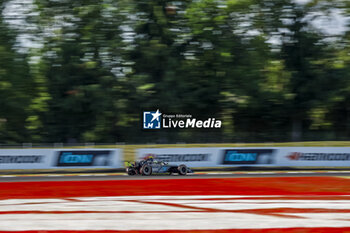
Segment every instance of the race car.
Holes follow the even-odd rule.
[[[189,173],[193,173],[193,171],[189,168],[186,165],[182,164],[178,166],[174,165],[168,165],[168,163],[161,161],[156,160],[152,158],[148,158],[140,161],[135,161],[134,163],[126,162],[126,171],[128,175],[140,175],[149,176],[153,174],[171,174],[176,173],[180,175],[186,175]]]

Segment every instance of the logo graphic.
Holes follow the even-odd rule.
[[[152,111],[143,112],[143,129],[160,129],[161,127],[161,117],[162,113],[159,112],[159,108],[156,112]]]
[[[111,164],[110,159],[110,155],[111,151],[106,150],[106,151],[99,150],[97,151],[60,151],[58,154],[57,162],[57,166],[63,166],[67,167],[72,166],[110,166]]]
[[[294,160],[298,161],[298,160],[317,161],[346,161],[350,160],[350,153],[305,153],[297,152],[293,152],[286,156],[289,160]]]
[[[42,163],[43,161],[43,157],[45,156],[39,155],[3,155],[4,156],[0,156],[0,164],[4,164],[21,163]]]
[[[210,154],[201,153],[197,153],[191,154],[193,153],[179,154],[155,154],[149,153],[145,155],[144,159],[153,158],[166,162],[200,162],[209,161],[210,157]]]
[[[288,159],[293,160],[299,160],[299,159],[302,154],[303,153],[296,152],[294,152],[292,153],[288,155],[287,154]]]
[[[222,127],[222,121],[214,118],[200,119],[195,118],[190,114],[172,114],[162,113],[158,110],[156,111],[147,111],[143,112],[143,129],[173,129],[177,128],[184,129],[196,128],[201,129],[201,128],[208,129],[217,129]]]
[[[275,150],[269,149],[231,149],[229,150],[225,150],[223,161],[223,164],[272,164],[273,162],[273,151]]]

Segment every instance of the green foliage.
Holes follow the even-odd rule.
[[[277,141],[323,139],[348,139],[350,126],[350,86],[349,31],[331,36],[315,26],[314,20],[322,14],[326,15],[335,9],[346,16],[350,10],[348,1],[311,1],[306,4],[299,4],[291,0],[182,0],[176,1],[154,0],[125,1],[101,0],[81,0],[69,1],[35,0],[32,14],[22,16],[34,26],[31,32],[20,28],[15,30],[5,19],[5,12],[0,19],[0,143],[33,142],[114,142],[119,141],[134,142],[163,142],[190,141],[194,142],[247,141]],[[171,113],[188,113],[200,118],[214,117],[223,120],[223,129],[204,133],[200,130],[144,132],[141,128],[141,111],[155,109]],[[18,38],[29,33],[39,41],[40,46],[22,53]]]
[[[13,143],[21,141],[27,141],[29,135],[25,127],[26,118],[28,117],[28,106],[31,102],[31,99],[34,94],[33,91],[33,82],[32,78],[29,74],[29,69],[26,60],[26,56],[15,51],[16,32],[10,29],[8,25],[3,18],[0,18],[0,107],[0,142]],[[0,11],[1,13],[6,1],[0,5]]]

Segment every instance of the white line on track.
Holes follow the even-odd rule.
[[[305,227],[350,227],[350,201],[347,196],[336,196],[338,200],[328,200],[326,196],[305,200],[299,199],[303,196],[241,196],[219,195],[211,196],[202,195],[198,196],[128,196],[106,197],[87,197],[63,199],[9,199],[0,201],[0,230],[12,231],[47,230],[65,230],[69,231],[76,230],[189,230],[201,229],[255,229]]]

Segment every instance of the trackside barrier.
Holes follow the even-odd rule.
[[[151,156],[174,165],[181,164],[185,164],[190,167],[221,167],[244,166],[292,166],[303,167],[350,167],[350,147],[202,147],[198,148],[150,148],[138,149],[136,156],[139,159]],[[51,169],[74,168],[123,168],[123,157],[122,149],[0,149],[0,170],[19,169]]]
[[[123,168],[122,159],[122,149],[4,149],[0,151],[0,170],[15,169],[35,169],[80,168]]]
[[[318,166],[335,167],[350,167],[350,147],[284,147],[277,149],[279,150],[276,162],[277,165],[286,166],[315,166],[320,167]]]
[[[137,158],[140,159],[150,156],[167,162],[174,165],[179,164],[185,164],[190,167],[219,167],[242,166],[279,166],[318,167],[322,166],[329,167],[350,167],[350,147],[248,147],[235,147],[237,148],[229,147],[226,148],[216,147],[206,148],[151,148],[139,149],[137,152]]]

